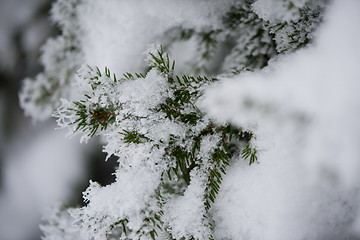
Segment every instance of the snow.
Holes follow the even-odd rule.
[[[256,13],[262,18],[267,21],[273,22],[280,22],[285,21],[287,22],[296,20],[299,18],[299,14],[298,9],[304,7],[305,3],[310,1],[308,0],[256,0],[252,5],[255,13]]]
[[[259,165],[249,167],[238,164],[232,166],[224,180],[215,208],[217,225],[216,234],[220,237],[252,239],[341,239],[352,236],[359,226],[355,224],[359,215],[359,188],[360,152],[358,147],[360,142],[360,103],[358,94],[360,74],[358,64],[360,32],[353,24],[360,21],[359,13],[360,5],[358,1],[336,1],[326,15],[325,24],[317,33],[317,39],[313,45],[289,55],[284,55],[272,61],[269,66],[261,71],[253,73],[244,73],[231,78],[224,77],[219,84],[208,89],[199,105],[218,121],[229,121],[238,126],[244,126],[254,131],[256,136],[254,143],[259,150]]]
[[[159,172],[155,171],[149,171],[147,164],[143,162],[137,165],[133,165],[131,169],[123,167],[116,173],[117,177],[116,182],[108,186],[102,187],[97,184],[92,182],[84,194],[85,201],[89,202],[87,206],[80,209],[74,209],[69,212],[82,228],[89,238],[102,239],[106,239],[106,234],[110,232],[110,226],[122,219],[127,218],[129,222],[128,227],[132,229],[140,229],[143,222],[143,216],[138,213],[150,206],[156,206],[156,201],[152,196],[159,183],[160,177]],[[143,152],[143,148],[138,154],[140,159]]]
[[[169,201],[164,208],[165,214],[164,218],[166,222],[168,222],[171,228],[171,233],[175,239],[179,239],[183,238],[188,239],[192,237],[192,236],[196,239],[205,239],[210,234],[209,229],[205,227],[207,223],[204,224],[204,220],[203,217],[206,213],[203,207],[203,202],[204,190],[206,182],[206,175],[202,173],[199,169],[196,169],[191,172],[191,183],[182,196],[180,196]]]
[[[233,0],[212,1],[196,0],[187,0],[183,1],[167,0],[160,0],[148,1],[142,0],[134,2],[129,0],[125,1],[108,0],[105,5],[101,2],[92,0],[86,1],[78,8],[79,20],[84,33],[81,37],[81,45],[85,55],[84,62],[90,65],[97,66],[102,69],[106,66],[116,72],[137,72],[142,70],[145,66],[141,58],[137,57],[142,55],[150,44],[163,42],[163,33],[175,27],[192,28],[197,30],[201,30],[209,28],[213,29],[220,28],[219,19],[228,9]]]

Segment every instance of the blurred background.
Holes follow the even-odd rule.
[[[27,77],[33,77],[42,70],[39,64],[39,57],[41,53],[41,47],[49,37],[57,35],[59,31],[49,19],[49,11],[53,2],[49,0],[0,0],[0,240],[37,240],[41,238],[41,233],[38,226],[41,221],[41,213],[56,203],[62,203],[75,206],[82,204],[81,193],[87,187],[89,178],[104,185],[113,181],[112,173],[116,162],[112,159],[104,163],[105,154],[101,154],[101,148],[96,139],[88,144],[80,144],[78,139],[65,139],[65,132],[55,130],[56,126],[54,119],[44,122],[33,122],[25,116],[19,105],[18,95],[22,80]]]

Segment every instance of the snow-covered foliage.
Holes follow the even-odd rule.
[[[86,230],[87,234],[95,239],[103,239],[115,228],[122,227],[121,234],[131,239],[137,239],[147,235],[153,238],[157,236],[171,236],[176,239],[187,238],[205,239],[212,238],[209,211],[218,193],[222,177],[232,157],[239,158],[242,147],[251,137],[250,133],[235,129],[228,125],[216,125],[202,112],[194,104],[202,92],[203,88],[216,79],[201,77],[178,76],[174,74],[174,63],[157,47],[150,49],[149,60],[150,70],[144,75],[127,73],[122,77],[118,77],[106,68],[104,72],[88,66],[79,71],[78,85],[84,98],[71,102],[64,100],[55,115],[58,119],[58,124],[63,127],[70,127],[71,132],[82,132],[84,140],[98,133],[105,137],[107,144],[103,149],[107,154],[119,157],[119,168],[116,172],[116,182],[108,186],[102,187],[93,182],[84,194],[84,198],[88,206],[70,212],[81,227]],[[190,211],[177,211],[184,208],[190,209]]]
[[[57,205],[59,206],[53,206],[53,208],[47,210],[45,214],[44,220],[49,224],[41,226],[40,227],[45,236],[51,236],[51,240],[77,240],[86,239],[86,236],[73,225],[73,220],[68,211],[69,209],[64,206]],[[47,237],[43,238],[46,239]]]
[[[41,58],[41,62],[44,67],[44,72],[39,74],[33,79],[25,79],[23,87],[20,94],[20,105],[25,110],[25,114],[30,116],[35,120],[44,120],[50,117],[52,113],[59,105],[59,99],[62,97],[71,96],[71,79],[76,71],[82,63],[82,54],[80,50],[78,36],[81,31],[78,24],[76,10],[75,6],[79,3],[79,0],[71,0],[69,1],[58,1],[56,5],[52,8],[52,15],[53,19],[61,28],[63,34],[56,38],[48,40],[42,49],[43,53]]]
[[[60,127],[69,129],[70,134],[81,134],[83,142],[95,135],[100,135],[104,141],[104,153],[118,158],[119,167],[115,170],[116,182],[106,186],[90,181],[90,185],[83,195],[86,205],[68,210],[75,224],[71,226],[69,214],[56,208],[43,228],[46,240],[63,239],[274,239],[345,239],[356,235],[356,222],[360,222],[358,214],[358,175],[360,154],[357,147],[360,143],[358,81],[359,30],[349,27],[360,20],[357,13],[360,7],[356,0],[348,0],[331,4],[324,0],[222,0],[177,0],[129,1],[59,0],[53,7],[52,16],[62,29],[62,35],[44,45],[42,61],[45,70],[33,80],[26,80],[20,98],[26,113],[38,119],[49,117],[53,111]],[[189,42],[193,49],[186,67],[179,67],[188,71],[179,75],[167,52],[175,51],[178,42]],[[145,51],[147,64],[142,62]]]

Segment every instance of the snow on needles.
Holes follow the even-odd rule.
[[[72,133],[82,132],[84,141],[96,134],[102,135],[107,143],[103,150],[109,155],[118,156],[119,168],[115,171],[116,181],[108,186],[101,186],[93,181],[84,193],[85,207],[71,210],[71,214],[81,228],[90,238],[103,239],[113,233],[113,228],[119,228],[120,222],[125,224],[119,235],[134,239],[151,234],[172,234],[178,238],[194,236],[199,239],[207,239],[211,233],[208,221],[206,217],[205,198],[209,191],[208,180],[215,171],[216,163],[210,161],[218,156],[226,157],[222,145],[227,137],[226,133],[212,131],[214,127],[206,116],[196,117],[200,113],[192,103],[197,98],[200,81],[212,81],[206,78],[199,78],[192,83],[186,80],[186,84],[172,75],[174,70],[166,69],[170,61],[160,48],[156,53],[152,47],[150,53],[153,59],[150,63],[151,68],[146,75],[125,73],[120,79],[107,68],[103,71],[95,67],[85,66],[79,71],[77,82],[80,94],[84,96],[76,101],[62,100],[62,105],[54,115],[58,120],[59,125],[70,129]],[[186,208],[192,208],[192,214],[174,211],[171,207],[180,204]],[[171,172],[181,167],[183,172],[181,176],[188,175],[187,183]],[[213,136],[200,141],[203,134]],[[166,226],[170,230],[160,227],[165,223],[161,218],[163,214]],[[180,157],[188,163],[178,163]],[[182,101],[178,105],[172,106],[176,101]],[[177,118],[180,114],[184,114],[185,118]],[[176,117],[170,117],[171,112]],[[219,155],[215,156],[215,150]]]
[[[232,78],[223,78],[220,84],[208,89],[199,105],[218,121],[229,121],[239,126],[246,126],[254,130],[256,137],[254,143],[259,150],[259,165],[248,167],[238,164],[231,169],[226,177],[222,186],[219,199],[215,207],[217,214],[217,233],[219,237],[234,239],[338,239],[359,232],[359,207],[360,135],[360,104],[359,93],[360,85],[359,54],[360,30],[356,24],[360,22],[360,2],[353,0],[335,1],[327,13],[324,26],[317,33],[317,40],[309,47],[272,61],[268,67],[259,72],[241,74]]]

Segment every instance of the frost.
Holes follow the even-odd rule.
[[[40,106],[33,103],[35,102],[48,91],[50,91],[51,87],[48,82],[42,74],[39,74],[35,80],[35,81],[26,78],[23,82],[23,87],[21,92],[19,96],[20,104],[25,111],[25,114],[28,115],[33,116],[35,120],[43,120],[47,119],[49,115],[53,112],[53,107],[51,103],[44,104]]]
[[[72,64],[81,62],[81,57],[74,47],[72,42],[62,36],[53,39],[49,39],[42,48],[43,53],[41,57],[41,63],[45,68],[45,72],[54,74],[61,81],[57,84],[62,85],[66,84],[65,80],[68,76],[66,75],[69,74],[66,70],[73,68]]]
[[[303,7],[310,0],[256,0],[253,4],[254,12],[258,14],[262,18],[267,21],[273,22],[287,22],[296,20],[300,17],[298,9]]]
[[[60,206],[55,206],[50,209],[48,209],[44,219],[48,224],[39,226],[44,234],[43,240],[87,240],[86,236],[73,225],[73,220],[68,212],[63,210],[65,209]]]
[[[71,80],[73,75],[82,63],[83,57],[76,33],[82,35],[77,22],[77,16],[75,6],[80,2],[77,0],[59,0],[53,5],[52,12],[53,20],[62,27],[63,34],[53,39],[48,39],[42,49],[41,63],[44,67],[44,72],[39,74],[33,79],[26,79],[20,93],[20,105],[25,111],[26,115],[30,116],[35,120],[45,120],[49,118],[51,114],[60,104],[59,98],[72,97],[73,92],[71,86]]]
[[[56,1],[51,10],[51,18],[53,22],[59,25],[63,32],[63,35],[69,37],[73,37],[80,29],[80,25],[78,21],[78,13],[77,6],[81,4],[84,1],[80,0],[60,0]]]

